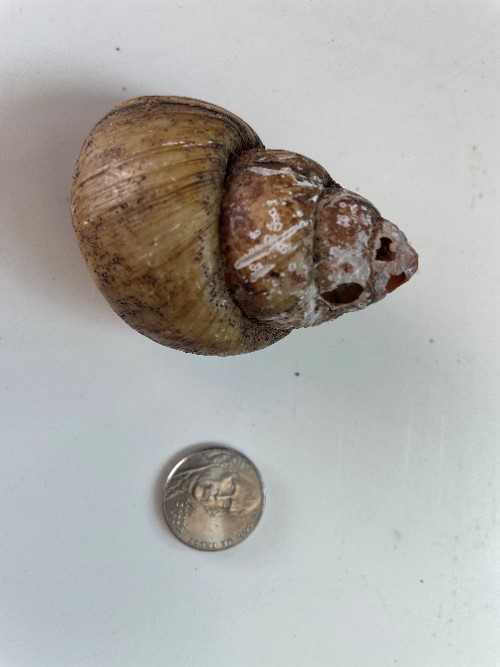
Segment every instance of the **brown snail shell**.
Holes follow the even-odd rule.
[[[229,355],[254,351],[276,342],[295,328],[315,325],[378,300],[410,278],[417,269],[417,256],[402,233],[363,198],[338,186],[323,168],[306,157],[286,151],[265,150],[258,136],[245,122],[223,109],[208,103],[181,97],[140,97],[117,106],[95,126],[83,146],[74,175],[71,203],[73,225],[83,254],[99,288],[113,308],[131,327],[163,345],[198,354]]]

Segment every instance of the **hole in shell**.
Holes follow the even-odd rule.
[[[388,294],[393,291],[403,284],[407,281],[406,274],[403,272],[397,275],[391,275],[388,280],[386,286],[386,290]]]
[[[344,305],[349,304],[357,300],[365,289],[359,283],[343,283],[332,290],[321,294],[322,298],[332,305]]]
[[[377,250],[375,259],[379,261],[391,261],[396,258],[396,254],[391,248],[393,242],[390,238],[386,237],[380,237],[380,246]]]

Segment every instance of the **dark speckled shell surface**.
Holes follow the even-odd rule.
[[[268,346],[287,334],[245,316],[233,300],[226,285],[219,243],[219,221],[224,185],[228,164],[244,151],[263,146],[250,127],[236,116],[212,104],[180,97],[142,97],[125,102],[114,109],[95,126],[83,146],[74,175],[71,202],[73,224],[81,250],[99,288],[117,314],[136,330],[155,341],[183,351],[211,355],[228,355],[248,352]]]

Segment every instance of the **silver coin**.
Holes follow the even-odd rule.
[[[192,452],[177,463],[168,475],[163,504],[164,513],[168,526],[176,537],[188,546],[205,551],[217,551],[231,547],[243,541],[255,528],[262,514],[264,506],[264,489],[261,477],[257,469],[249,459],[237,451],[223,447],[211,447]]]

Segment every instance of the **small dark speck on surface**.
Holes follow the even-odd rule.
[[[424,582],[424,580],[422,579],[420,579],[420,583],[423,584]]]
[[[298,377],[299,375],[300,377],[300,372],[295,372],[294,375]]]
[[[435,342],[434,338],[430,337],[432,338],[429,338],[429,343],[432,344]]]
[[[122,88],[123,91],[126,91],[127,89],[124,85]]]
[[[120,51],[121,50],[120,47],[115,47],[116,52],[117,51]]]

